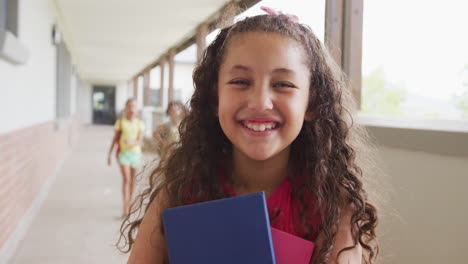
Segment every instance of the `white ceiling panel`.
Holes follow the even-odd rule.
[[[196,26],[220,9],[228,1],[224,0],[87,0],[53,0],[57,14],[59,27],[63,31],[65,40],[70,50],[73,61],[81,77],[85,80],[92,82],[96,81],[101,82],[115,83],[129,79],[144,67],[155,60],[172,46],[185,38],[194,34]]]

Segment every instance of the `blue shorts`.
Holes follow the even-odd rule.
[[[141,153],[134,152],[130,151],[121,151],[119,154],[119,163],[122,165],[127,165],[131,167],[132,168],[138,168],[140,165],[141,157]]]

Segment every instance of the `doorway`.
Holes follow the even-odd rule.
[[[93,86],[92,98],[93,118],[93,124],[114,124],[116,120],[115,103],[115,90],[116,90],[115,86]]]

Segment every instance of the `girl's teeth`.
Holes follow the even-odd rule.
[[[244,125],[248,128],[255,131],[260,132],[262,132],[266,130],[271,130],[269,129],[275,128],[275,124],[271,123],[265,124],[253,124],[245,123]]]

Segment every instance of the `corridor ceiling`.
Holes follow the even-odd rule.
[[[198,25],[217,12],[222,6],[228,2],[227,0],[52,0],[57,17],[57,23],[60,30],[71,54],[73,62],[81,78],[86,81],[93,83],[102,83],[115,84],[129,79],[177,43],[195,34],[195,30]]]

